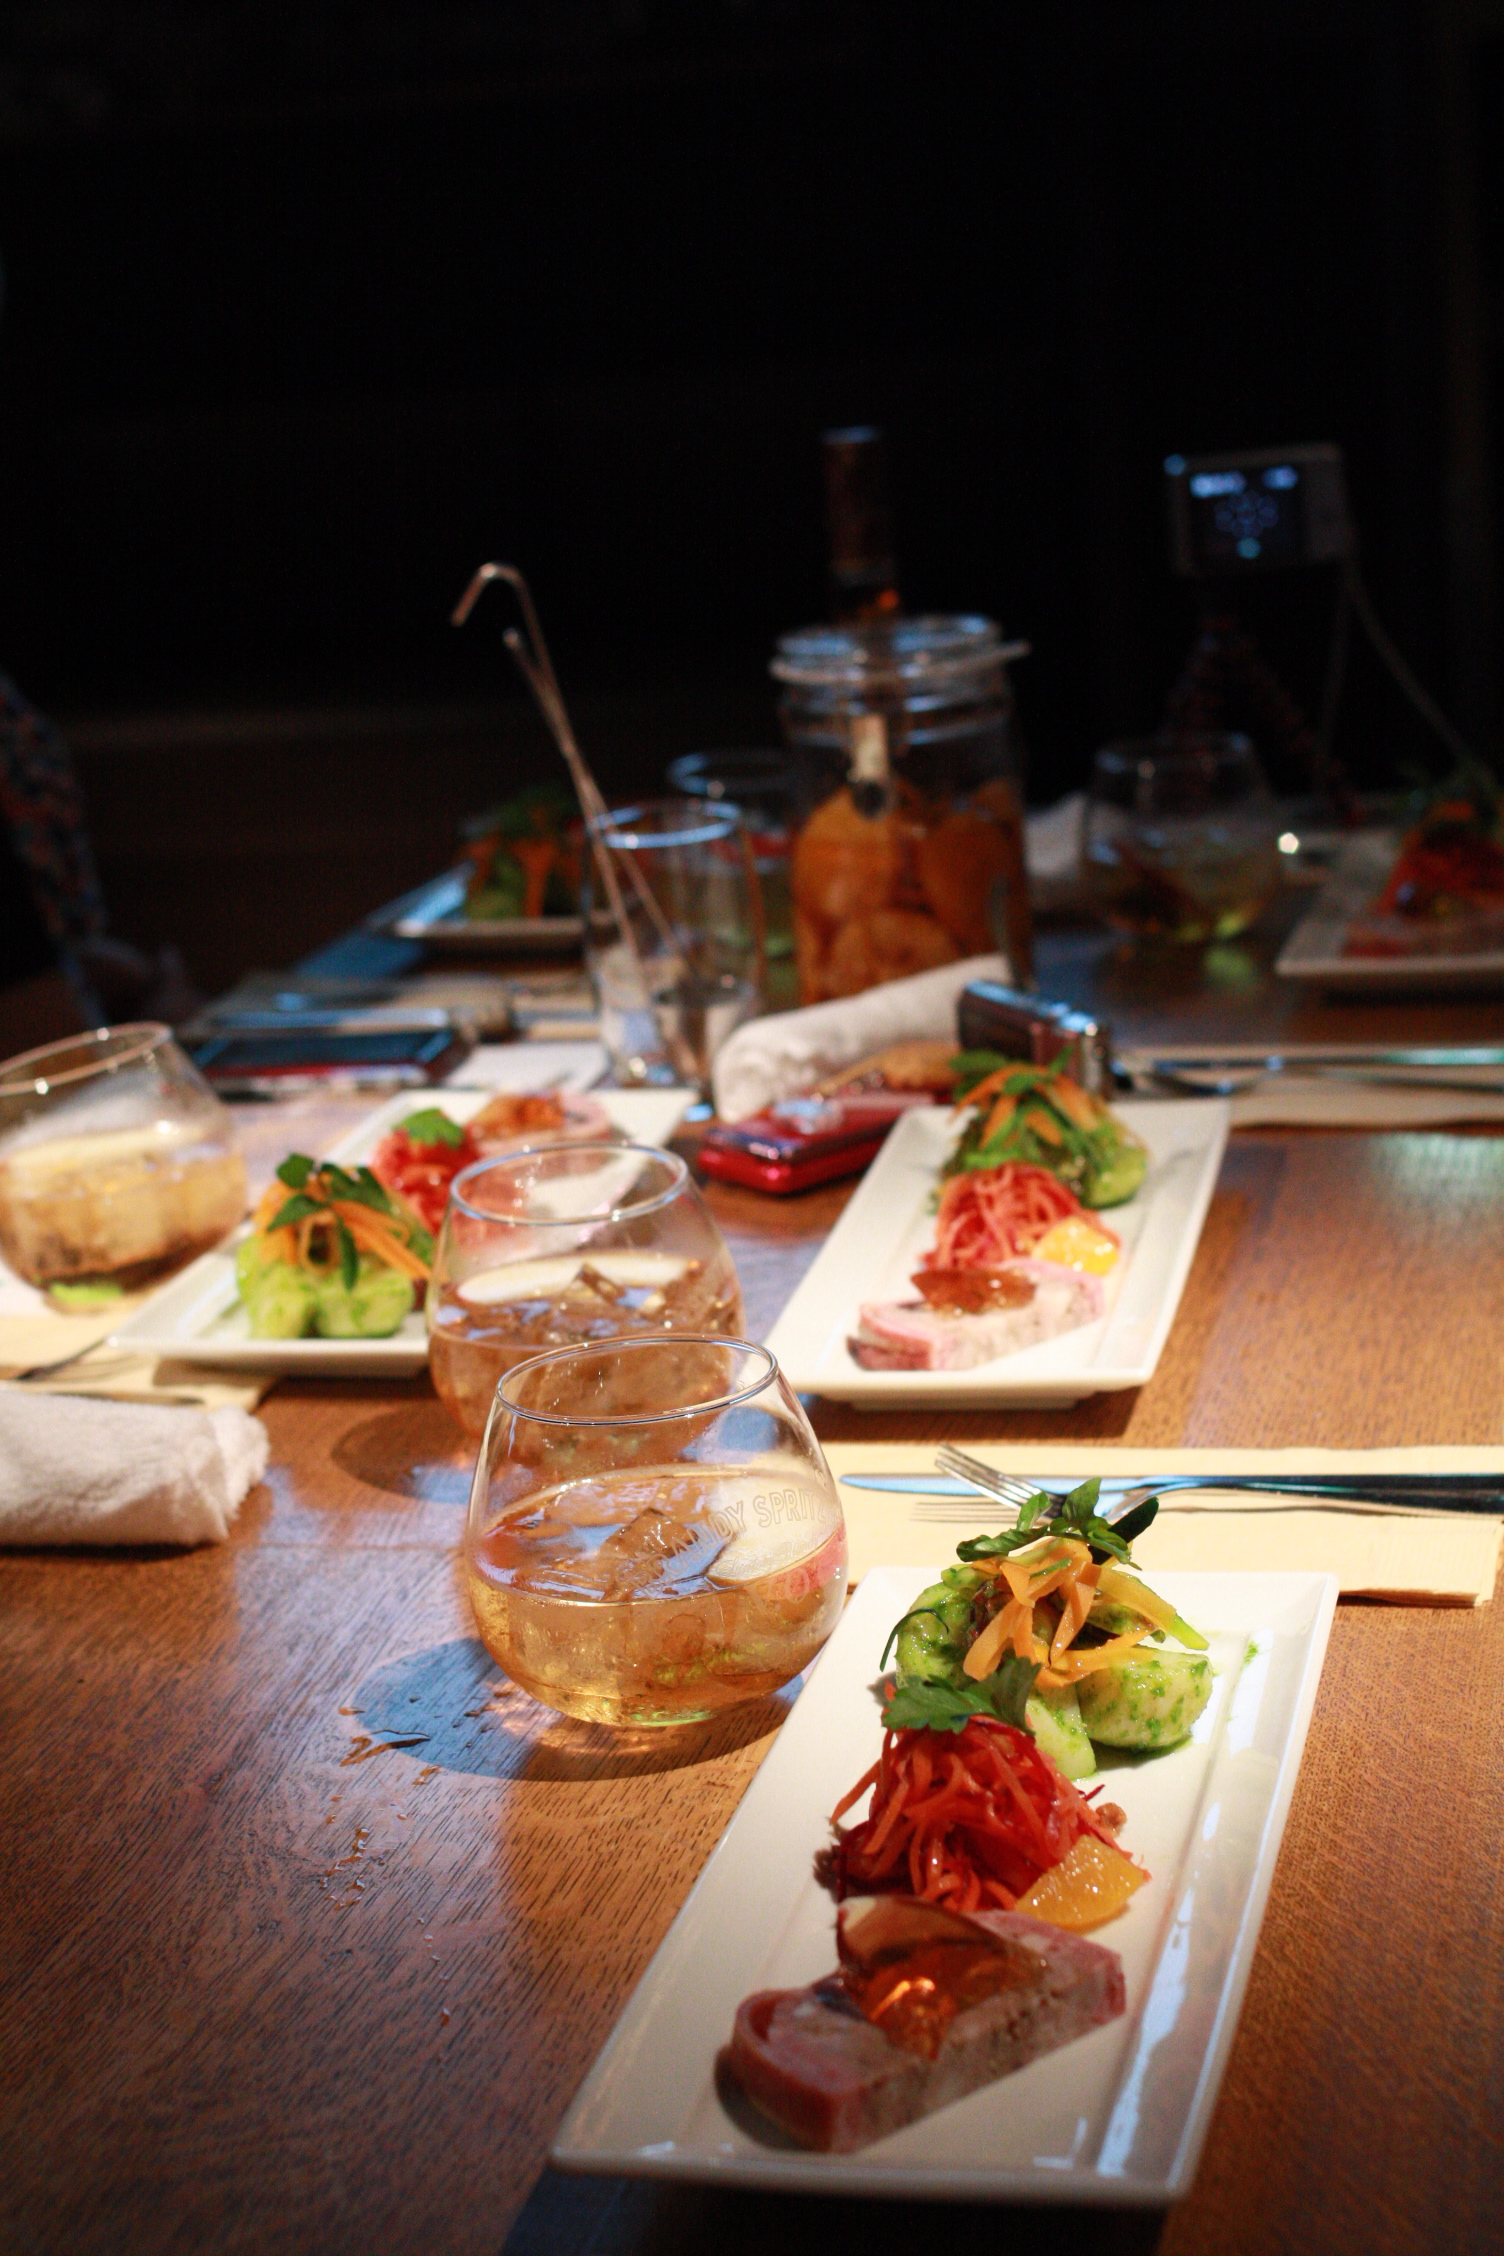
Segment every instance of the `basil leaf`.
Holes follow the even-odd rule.
[[[298,1193],[286,1201],[267,1227],[269,1231],[294,1224],[306,1218],[326,1212],[322,1201]]]
[[[342,1281],[347,1291],[354,1289],[359,1272],[359,1261],[355,1242],[347,1226],[340,1220],[336,1220],[336,1235],[339,1249]]]
[[[1113,1532],[1125,1543],[1129,1544],[1147,1529],[1157,1515],[1160,1501],[1158,1495],[1147,1499],[1132,1511],[1123,1515],[1112,1523]]]
[[[335,1195],[354,1203],[359,1203],[387,1216],[395,1212],[390,1196],[368,1167],[361,1166],[353,1176],[340,1169],[325,1170],[338,1179],[334,1186]]]
[[[458,1147],[464,1140],[465,1130],[437,1107],[428,1107],[407,1116],[400,1124],[400,1129],[413,1144]]]
[[[316,1165],[315,1161],[307,1155],[294,1152],[275,1170],[278,1179],[295,1191],[302,1191]]]
[[[1061,1501],[1059,1515],[1062,1525],[1072,1524],[1083,1526],[1093,1517],[1100,1493],[1100,1477],[1091,1477],[1072,1491]]]

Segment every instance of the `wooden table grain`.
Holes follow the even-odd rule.
[[[229,1544],[188,1554],[8,1554],[0,1564],[0,1839],[3,1844],[0,2247],[46,2256],[201,2250],[402,2256],[647,2256],[647,2251],[868,2246],[875,2221],[861,2205],[564,2180],[542,2170],[551,2133],[768,1747],[782,1704],[635,1747],[543,1712],[509,1687],[475,1641],[455,1568],[470,1458],[428,1385],[285,1383],[264,1404],[274,1461]],[[1253,1974],[1198,2181],[1174,2212],[1092,2221],[1117,2249],[1190,2256],[1504,2247],[1504,1608],[1449,1612],[1342,1606]],[[1234,1139],[1161,1370],[1146,1388],[1061,1412],[889,1418],[823,1408],[823,1434],[1091,1437],[1149,1444],[1378,1444],[1504,1440],[1504,1138],[1280,1132]],[[778,1204],[718,1189],[710,1194],[742,1264],[753,1328],[763,1331],[840,1211],[843,1189]],[[1038,2215],[925,2216],[887,2204],[883,2236],[1040,2230]]]

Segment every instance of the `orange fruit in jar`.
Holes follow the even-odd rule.
[[[1042,1875],[1017,1901],[1016,1911],[1076,1932],[1092,1928],[1116,1916],[1149,1876],[1120,1851],[1110,1847],[1093,1834],[1082,1835],[1061,1863]]]
[[[957,960],[957,950],[942,926],[932,917],[910,910],[884,909],[847,923],[838,934],[827,963],[827,991],[834,996],[848,996],[888,981],[941,966]]]
[[[810,817],[794,843],[790,882],[795,906],[804,916],[834,927],[885,906],[892,897],[899,873],[899,843],[893,818],[885,812],[869,819],[860,813],[848,789],[842,788],[822,803]]]
[[[989,953],[997,944],[990,912],[994,887],[1009,871],[1011,857],[1008,837],[999,822],[979,811],[964,809],[952,812],[919,839],[914,850],[917,871],[929,905],[962,955]]]

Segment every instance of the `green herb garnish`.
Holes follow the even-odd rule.
[[[881,1714],[885,1729],[926,1729],[959,1733],[974,1716],[985,1715],[1022,1729],[1025,1707],[1038,1671],[1037,1664],[1010,1654],[990,1677],[960,1686],[942,1682],[910,1682],[893,1690]]]
[[[1150,1525],[1157,1514],[1159,1499],[1152,1496],[1116,1522],[1109,1523],[1096,1512],[1101,1480],[1095,1476],[1059,1500],[1045,1492],[1036,1492],[1022,1505],[1016,1525],[1005,1533],[968,1539],[957,1545],[957,1556],[964,1561],[1007,1556],[1026,1548],[1045,1534],[1064,1535],[1088,1544],[1095,1560],[1114,1558],[1131,1565],[1130,1543]],[[1041,1517],[1048,1520],[1047,1528],[1040,1526]]]
[[[310,1217],[321,1214],[325,1211],[323,1203],[299,1191],[284,1203],[267,1227],[268,1232],[292,1225]]]
[[[465,1130],[437,1107],[428,1107],[407,1116],[400,1124],[401,1130],[413,1144],[458,1147],[464,1140]]]

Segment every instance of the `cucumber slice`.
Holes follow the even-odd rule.
[[[1094,1774],[1097,1762],[1081,1713],[1076,1686],[1068,1685],[1055,1690],[1031,1693],[1025,1707],[1025,1726],[1067,1779],[1080,1779]]]
[[[1082,1678],[1077,1687],[1081,1717],[1092,1740],[1105,1745],[1138,1749],[1157,1749],[1175,1745],[1187,1738],[1211,1696],[1212,1670],[1204,1655],[1139,1651]]]

